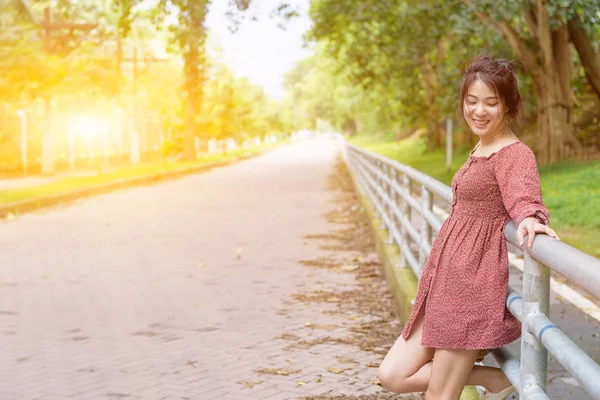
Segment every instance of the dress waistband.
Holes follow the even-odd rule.
[[[499,207],[495,204],[487,202],[477,201],[460,201],[455,204],[452,209],[452,214],[456,216],[473,217],[477,217],[483,219],[496,219],[502,217],[510,217],[504,207]]]

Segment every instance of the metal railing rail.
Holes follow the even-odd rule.
[[[524,250],[523,294],[519,295],[510,287],[507,299],[507,308],[522,324],[521,351],[519,360],[505,348],[497,349],[491,353],[520,394],[521,400],[540,399],[549,399],[546,393],[547,357],[548,350],[594,399],[600,399],[600,366],[560,330],[548,317],[549,310],[550,270],[556,271],[594,296],[600,299],[600,261],[566,244],[543,235],[537,235],[533,248]],[[431,249],[433,231],[439,232],[443,223],[433,211],[434,196],[447,205],[452,204],[452,191],[450,187],[415,169],[352,145],[341,138],[343,158],[375,209],[376,215],[382,222],[381,228],[389,232],[388,243],[399,246],[401,256],[399,268],[410,267],[419,278]],[[503,232],[507,241],[518,247],[515,223],[510,221]],[[411,222],[413,212],[419,215],[422,222],[419,230]],[[420,200],[413,196],[414,185],[420,186]]]

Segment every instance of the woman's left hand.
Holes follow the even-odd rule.
[[[518,242],[521,247],[523,246],[524,236],[527,235],[528,237],[528,246],[530,249],[533,244],[536,232],[539,233],[543,233],[560,241],[560,239],[553,229],[546,225],[540,223],[537,218],[533,217],[527,217],[520,223],[517,229],[517,238]]]

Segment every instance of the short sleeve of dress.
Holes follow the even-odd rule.
[[[494,158],[494,171],[500,190],[503,203],[508,213],[517,227],[527,217],[536,217],[542,224],[549,225],[549,213],[542,199],[540,180],[534,153],[524,144],[518,144],[499,152]]]

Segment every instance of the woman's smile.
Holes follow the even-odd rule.
[[[489,120],[475,119],[473,119],[474,122],[476,126],[477,127],[481,129],[485,128],[485,127],[489,122]]]
[[[480,80],[476,80],[468,89],[464,105],[464,117],[471,129],[476,135],[490,137],[500,135],[508,128],[504,122],[505,106],[494,91]]]

